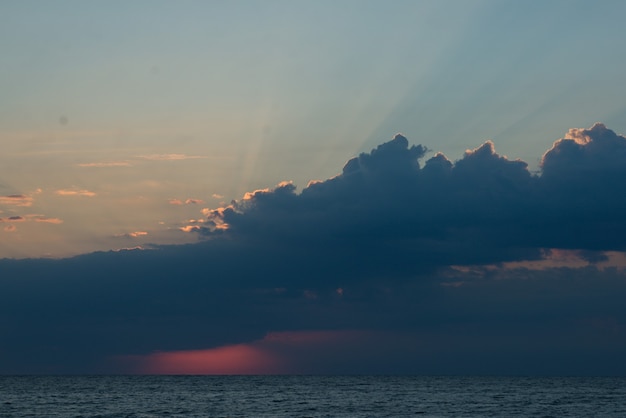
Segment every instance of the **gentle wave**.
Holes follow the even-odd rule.
[[[457,417],[580,416],[626,417],[626,378],[581,378],[475,377],[337,376],[4,376],[0,380],[0,417],[253,417],[394,417],[411,416],[432,417],[453,416]]]

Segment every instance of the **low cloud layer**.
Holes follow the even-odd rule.
[[[0,262],[0,332],[9,337],[0,343],[0,372],[190,372],[196,361],[199,373],[225,372],[220,359],[259,358],[247,371],[322,373],[353,373],[626,374],[626,315],[621,296],[626,292],[626,275],[621,256],[626,248],[626,198],[622,190],[626,180],[626,140],[599,123],[588,129],[573,129],[543,156],[540,176],[529,173],[526,163],[498,155],[490,141],[467,153],[455,163],[439,153],[427,159],[425,146],[411,146],[402,135],[348,161],[338,177],[311,183],[298,194],[294,185],[285,181],[274,188],[252,192],[222,208],[202,210],[207,219],[184,226],[202,239],[196,244],[92,254],[61,260],[4,260]]]

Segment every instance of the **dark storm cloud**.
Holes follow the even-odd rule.
[[[227,234],[242,242],[265,240],[302,265],[312,264],[342,269],[346,281],[352,275],[359,280],[369,273],[380,274],[379,267],[392,276],[409,276],[449,264],[482,264],[542,257],[540,249],[553,247],[586,250],[623,250],[626,246],[626,195],[622,190],[626,182],[626,139],[598,124],[589,130],[571,130],[568,139],[559,140],[544,157],[542,176],[532,176],[523,161],[513,161],[496,154],[492,142],[487,142],[475,150],[467,151],[462,159],[453,163],[440,153],[427,160],[422,169],[418,162],[427,150],[421,146],[409,147],[407,139],[399,134],[391,141],[348,162],[339,176],[323,182],[314,182],[297,195],[294,184],[284,183],[274,189],[254,192],[224,209],[214,211],[209,215],[210,225],[228,226]],[[210,237],[214,232],[209,228],[204,230]]]
[[[301,252],[302,262],[331,263],[324,268],[344,268],[346,278],[362,279],[365,273],[381,274],[380,268],[394,276],[413,275],[441,265],[495,262],[513,259],[540,257],[535,248],[518,248],[512,236],[516,220],[524,210],[534,181],[523,162],[511,161],[496,155],[490,142],[469,153],[454,166],[440,154],[427,161],[423,170],[417,161],[426,153],[423,147],[408,147],[407,139],[398,134],[393,140],[348,162],[339,176],[324,182],[312,183],[298,195],[293,184],[283,184],[274,189],[251,193],[224,210],[216,211],[209,217],[214,223],[229,225],[228,233],[243,241],[262,238],[287,245],[286,251],[294,250]]]
[[[530,175],[526,163],[499,156],[489,141],[453,163],[440,153],[420,164],[427,151],[423,146],[410,146],[402,135],[347,162],[341,174],[324,182],[313,182],[299,194],[292,183],[282,183],[273,189],[253,192],[226,208],[204,211],[209,215],[200,230],[204,240],[196,244],[93,254],[60,260],[4,260],[0,262],[0,335],[0,372],[81,372],[116,371],[106,360],[118,356],[147,354],[151,352],[208,348],[263,339],[268,332],[311,330],[375,330],[390,336],[374,352],[394,353],[394,344],[415,344],[415,349],[402,348],[407,358],[360,371],[414,372],[531,373],[626,373],[624,366],[614,366],[626,351],[626,315],[621,298],[626,290],[624,269],[602,267],[607,250],[623,250],[626,243],[623,188],[626,170],[625,139],[600,125],[572,132],[544,155],[542,176]],[[582,268],[508,268],[500,263],[543,259],[552,248],[566,248],[589,264]],[[579,358],[589,361],[571,369]]]

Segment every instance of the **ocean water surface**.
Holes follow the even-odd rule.
[[[476,377],[337,376],[0,376],[0,417],[401,417],[405,416],[438,417],[450,416],[459,417],[626,417],[626,378],[610,377],[585,378]]]

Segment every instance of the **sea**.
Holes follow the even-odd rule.
[[[0,376],[0,417],[290,417],[590,417],[626,417],[626,377],[479,377],[371,376]]]

